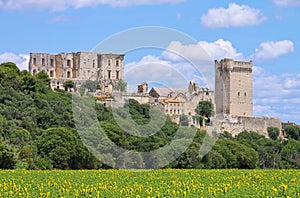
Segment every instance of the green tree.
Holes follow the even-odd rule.
[[[40,71],[42,72],[37,73],[34,77],[35,80],[39,83],[45,86],[50,88],[50,84],[51,80],[48,75],[45,71]]]
[[[68,80],[63,83],[63,84],[65,91],[71,91],[71,89],[75,88],[75,84],[72,80]]]
[[[280,132],[279,133],[279,129],[276,127],[268,127],[267,129],[269,137],[274,140],[277,140]]]
[[[15,163],[14,155],[13,151],[7,148],[6,144],[5,146],[0,140],[0,169],[12,169],[14,166],[16,162]]]
[[[300,142],[293,139],[289,139],[285,144],[283,148],[282,149],[281,156],[283,160],[283,164],[286,166],[283,168],[295,168],[299,169],[300,167]]]
[[[199,102],[195,110],[198,115],[205,116],[207,118],[212,117],[214,113],[214,109],[213,104],[211,101],[202,101],[200,102]]]
[[[180,125],[183,126],[188,126],[189,124],[189,120],[187,115],[182,114],[181,116],[180,114]]]
[[[115,82],[113,86],[114,90],[124,92],[127,90],[127,84],[123,79],[119,79],[121,80],[118,80]]]
[[[61,127],[59,128],[52,128],[45,130],[39,138],[37,142],[38,153],[42,159],[43,158],[51,160],[52,164],[54,168],[63,169],[76,169],[93,168],[94,161],[97,161],[90,154],[76,134],[75,130]]]
[[[84,81],[86,82],[81,86],[85,86],[83,87],[85,88],[90,92],[95,92],[97,90],[99,83],[98,81],[86,80],[88,81]]]
[[[300,127],[296,126],[288,126],[284,129],[285,131],[288,136],[288,137],[292,138],[296,140],[298,140],[300,136]]]

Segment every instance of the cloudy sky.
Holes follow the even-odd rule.
[[[62,0],[58,1],[48,0],[0,0],[0,23],[1,27],[0,48],[0,62],[13,61],[22,69],[26,69],[28,65],[28,53],[33,52],[43,52],[52,53],[82,51],[91,51],[100,42],[112,35],[130,28],[146,26],[160,26],[175,29],[193,38],[196,42],[188,45],[176,40],[169,43],[167,49],[174,49],[190,60],[196,62],[204,49],[212,60],[226,58],[246,61],[253,60],[254,70],[254,115],[259,116],[267,116],[280,117],[284,121],[295,121],[300,123],[300,67],[299,63],[300,53],[300,0],[227,1],[213,0],[209,1],[199,0]],[[144,50],[142,53],[135,53],[135,57],[127,55],[126,64],[130,69],[136,64],[154,62],[159,70],[159,65],[175,65],[181,73],[189,70],[185,63],[180,64],[177,58],[171,55],[165,49],[158,52]]]

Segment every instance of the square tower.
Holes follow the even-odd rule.
[[[249,62],[235,61],[231,59],[223,59],[220,61],[215,60],[215,96],[216,114],[225,114],[237,116],[242,116],[253,117],[253,96],[252,61]]]

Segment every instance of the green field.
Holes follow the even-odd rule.
[[[16,170],[0,171],[0,197],[101,197],[300,197],[300,171],[298,170],[173,170],[169,169],[167,170],[141,171],[111,170],[79,171],[38,171]]]

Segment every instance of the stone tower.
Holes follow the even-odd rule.
[[[241,116],[252,117],[253,113],[253,97],[252,72],[252,61],[248,62],[235,61],[231,59],[223,59],[220,61],[215,60],[215,96],[216,114],[225,114],[237,116]]]

